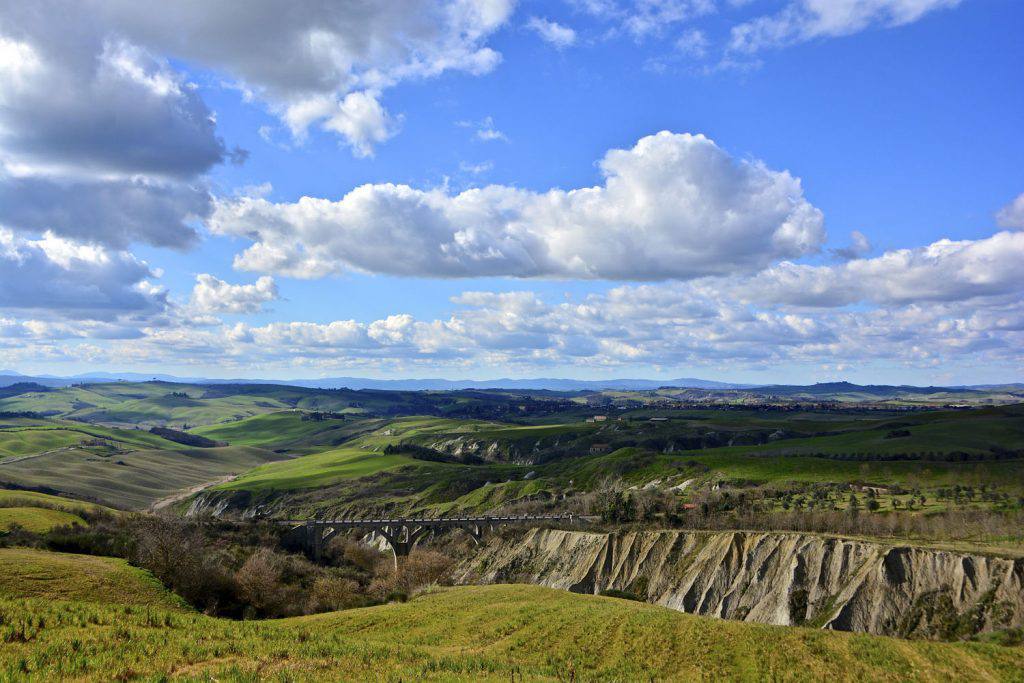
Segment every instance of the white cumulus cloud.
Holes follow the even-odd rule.
[[[871,259],[854,259],[840,265],[828,266],[799,265],[787,262],[771,267],[740,285],[738,291],[748,298],[768,302],[812,306],[840,306],[861,302],[885,305],[932,301],[965,301],[976,297],[1004,295],[1024,290],[1024,232],[1001,232],[985,239],[956,241],[944,239],[920,248],[893,250]]]
[[[196,283],[191,294],[191,306],[199,313],[229,313],[233,314],[256,313],[262,310],[264,304],[279,299],[278,287],[271,276],[260,277],[254,284],[230,284],[209,274],[201,274],[196,276]]]
[[[514,10],[515,0],[406,0],[395,2],[336,2],[324,0],[290,3],[286,10],[276,0],[248,0],[243,6],[190,0],[155,5],[128,0],[92,0],[87,3],[95,21],[145,47],[224,74],[250,96],[266,103],[299,137],[313,124],[339,134],[359,156],[368,156],[372,147],[395,132],[379,100],[380,92],[405,80],[430,78],[451,70],[483,75],[500,63],[501,55],[485,44],[491,35],[505,24]]]
[[[591,370],[659,366],[754,368],[777,364],[849,366],[875,362],[927,368],[945,364],[1019,368],[1024,347],[1024,303],[1019,295],[993,295],[961,300],[897,303],[863,309],[822,308],[797,310],[780,303],[739,301],[726,279],[707,278],[696,281],[621,286],[574,301],[547,301],[531,291],[465,292],[453,299],[454,310],[445,318],[420,319],[402,312],[372,321],[277,322],[256,326],[240,323],[213,328],[169,327],[151,330],[144,338],[119,342],[114,351],[119,358],[133,358],[142,363],[187,363],[215,359],[218,367],[338,368],[391,370],[504,367],[514,372],[538,374],[552,367],[574,366]],[[35,333],[14,321],[7,321],[8,336],[65,332],[40,326]]]
[[[17,311],[21,314],[43,314],[55,318],[87,319],[103,321],[134,320],[141,323],[165,313],[168,308],[166,291],[149,283],[156,275],[146,263],[123,251],[113,251],[98,245],[73,241],[48,232],[39,240],[23,239],[0,227],[0,310]]]
[[[216,132],[215,116],[178,64],[213,74],[266,106],[300,140],[312,126],[338,135],[359,157],[371,156],[375,147],[397,133],[403,117],[389,114],[381,101],[383,91],[403,81],[428,78],[453,70],[482,75],[500,63],[500,55],[485,43],[509,19],[515,0],[404,0],[400,2],[296,2],[285,9],[275,0],[254,0],[241,4],[190,0],[166,4],[130,0],[0,2],[0,224],[36,236],[45,231],[121,249],[138,242],[184,249],[196,241],[195,224],[209,214],[211,202],[206,173],[223,161],[244,161],[245,150],[228,150]]]
[[[37,3],[8,3],[0,6],[0,223],[36,236],[47,230],[74,239],[99,242],[120,249],[135,241],[181,248],[193,242],[196,234],[190,223],[207,215],[211,199],[202,176],[214,165],[231,156],[216,134],[212,114],[196,93],[166,61],[114,35],[105,34],[79,15],[81,8],[66,6],[49,10]]]
[[[817,251],[825,238],[822,213],[804,198],[800,180],[784,171],[775,171],[758,161],[735,159],[705,136],[664,132],[640,139],[631,149],[611,149],[599,163],[605,182],[595,187],[537,192],[497,184],[452,195],[442,189],[420,190],[405,185],[381,184],[359,186],[337,201],[307,197],[293,203],[274,203],[262,198],[227,198],[219,201],[208,225],[214,232],[252,239],[254,244],[236,257],[237,268],[307,278],[351,270],[398,275],[437,277],[493,276],[657,280],[753,271],[782,259],[792,259]]]

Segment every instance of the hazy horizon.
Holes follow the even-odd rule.
[[[730,385],[738,388],[779,385],[809,386],[816,384],[847,383],[855,385],[932,386],[991,386],[1024,384],[1024,381],[1005,380],[998,382],[969,382],[927,385],[902,382],[860,382],[845,378],[823,379],[803,382],[795,381],[761,382],[724,380],[711,376],[697,377],[693,376],[652,377],[619,375],[600,377],[572,377],[553,375],[472,377],[424,376],[397,376],[383,377],[353,374],[346,375],[290,376],[191,374],[179,374],[163,372],[148,373],[132,371],[98,371],[61,375],[50,373],[25,373],[9,368],[0,368],[0,376],[8,375],[30,378],[45,378],[65,380],[116,377],[127,377],[134,381],[145,381],[150,378],[172,381],[228,381],[315,382],[340,379],[348,379],[371,383],[375,382],[400,384],[423,382],[486,385],[501,388],[501,382],[513,382],[521,384],[536,383],[572,382],[593,384],[683,382]]]

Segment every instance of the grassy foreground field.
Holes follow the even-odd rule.
[[[276,621],[233,622],[162,607],[39,600],[0,600],[0,678],[7,680],[127,680],[132,678],[191,680],[386,680],[500,681],[519,680],[1020,680],[1024,665],[1024,648],[974,643],[935,643],[794,628],[764,626],[696,617],[645,604],[526,586],[488,586],[451,589],[425,595],[410,602]]]
[[[27,506],[25,507],[8,507],[0,508],[0,532],[5,531],[17,526],[34,533],[44,533],[58,527],[76,524],[85,525],[84,520],[75,514],[63,511],[36,507]]]
[[[17,548],[0,548],[0,600],[31,599],[41,598],[49,600],[88,601],[109,605],[132,604],[181,610],[186,608],[185,603],[166,589],[147,572],[130,566],[123,560],[118,559]]]

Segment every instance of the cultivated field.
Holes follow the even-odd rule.
[[[128,509],[142,509],[173,493],[240,473],[267,462],[286,457],[269,451],[243,446],[229,446],[217,448],[190,448],[178,446],[175,450],[166,449],[125,451],[109,455],[98,455],[87,450],[71,450],[48,453],[35,458],[0,465],[0,480],[24,487],[42,487],[85,499],[98,501],[110,506]]]

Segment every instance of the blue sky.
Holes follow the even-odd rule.
[[[276,21],[273,6],[189,3],[172,10],[96,0],[65,19],[17,8],[0,11],[0,100],[19,104],[0,116],[0,248],[0,364],[23,372],[152,371],[243,377],[696,376],[734,381],[972,383],[1023,381],[1024,112],[1022,80],[1024,7],[1008,0],[822,0],[410,3],[400,11],[330,16],[313,2],[301,4],[290,21]],[[126,212],[125,186],[140,193]],[[322,54],[309,37],[327,35]]]

